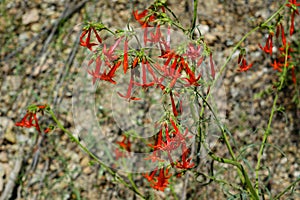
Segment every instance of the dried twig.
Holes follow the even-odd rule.
[[[8,181],[2,194],[0,198],[0,200],[5,200],[10,199],[11,196],[16,184],[19,173],[21,170],[23,159],[23,152],[24,154],[23,148],[21,148],[19,154],[19,156],[16,161],[14,165],[14,167],[11,173],[10,173]]]

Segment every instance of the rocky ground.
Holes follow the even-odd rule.
[[[0,79],[0,193],[1,199],[139,199],[132,192],[120,185],[104,169],[97,165],[90,165],[90,158],[84,153],[60,131],[56,130],[39,142],[40,148],[36,150],[36,132],[32,129],[22,129],[14,126],[15,122],[21,119],[25,112],[27,106],[33,103],[47,103],[53,108],[65,127],[76,133],[72,110],[72,97],[75,91],[80,89],[76,80],[86,53],[79,45],[79,37],[81,33],[81,26],[84,21],[101,21],[109,27],[123,28],[128,21],[132,21],[131,11],[133,7],[145,8],[147,3],[143,2],[119,0],[109,1],[66,0],[56,1],[52,0],[14,1],[3,0],[0,5],[0,47],[0,70],[2,75]],[[249,62],[255,62],[253,68],[246,73],[238,73],[235,61],[230,62],[224,73],[223,84],[226,91],[226,117],[225,122],[238,144],[238,148],[247,147],[242,151],[244,158],[250,160],[244,164],[249,165],[254,161],[263,133],[267,126],[274,96],[268,92],[276,78],[275,73],[270,64],[271,60],[262,53],[257,44],[264,41],[265,32],[259,32],[250,36],[242,46],[247,46]],[[214,52],[214,60],[217,66],[221,66],[236,44],[246,32],[266,19],[279,7],[277,1],[238,0],[238,1],[218,0],[209,1],[199,0],[198,22],[205,39]],[[271,133],[262,163],[265,168],[261,171],[265,184],[274,196],[300,176],[299,144],[300,140],[299,107],[292,101],[295,88],[291,85],[281,93],[279,103],[285,108],[284,112],[279,112],[274,116]],[[225,199],[225,195],[231,192],[214,183],[205,186],[191,174],[185,178],[172,180],[172,189],[164,193],[151,190],[145,180],[138,174],[135,178],[136,184],[141,187],[143,192],[150,194],[157,199]],[[169,4],[185,27],[191,24],[192,9],[191,1],[169,0]],[[300,199],[300,187],[298,182],[293,191],[288,191],[283,199]],[[221,174],[228,180],[233,176],[232,169],[224,164]],[[299,33],[297,29],[300,17],[296,17],[296,33],[293,37],[295,45],[298,40],[298,53],[299,51]],[[204,161],[200,168],[206,170],[208,164]],[[102,129],[111,129],[110,124]],[[182,195],[182,190],[186,190],[186,195]]]

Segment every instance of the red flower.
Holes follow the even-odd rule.
[[[161,168],[158,176],[155,177],[155,180],[152,180],[151,183],[151,187],[157,190],[164,191],[164,190],[168,185],[169,184],[168,180],[172,175],[173,174],[169,174],[169,170],[167,167],[165,171],[164,172],[164,168]]]
[[[111,46],[107,51],[106,46],[106,44],[104,44],[102,52],[103,52],[103,53],[106,57],[107,61],[111,61],[110,62],[114,61],[119,57],[116,55],[114,55],[114,52],[117,46],[120,44],[122,37],[120,37],[120,38],[116,40],[115,44]]]
[[[275,59],[273,64],[270,65],[272,65],[274,70],[276,70],[280,72],[282,72],[281,66],[282,66],[279,62],[278,64],[276,60]]]
[[[190,78],[184,78],[184,81],[185,79],[188,83],[189,84],[185,86],[195,85],[193,86],[199,86],[200,84],[198,82],[201,77],[201,75],[200,73],[196,79],[195,74],[191,69],[190,69],[188,65],[184,60],[185,59],[181,59],[180,64],[181,64],[183,69],[184,69],[186,73],[189,77]]]
[[[28,128],[35,127],[38,132],[41,133],[40,128],[38,122],[38,120],[36,116],[36,113],[28,112],[27,112],[25,116],[24,116],[20,122],[16,122],[15,125],[17,126],[24,127]]]
[[[124,135],[123,134],[123,140],[120,142],[115,142],[120,145],[119,146],[123,149],[127,150],[129,153],[131,150],[131,143],[129,139],[130,138],[128,138]]]
[[[147,40],[153,43],[156,43],[160,41],[161,36],[160,25],[157,25],[156,30],[155,36],[151,31],[150,35],[151,39]]]
[[[187,154],[188,156],[189,150],[187,148],[185,143],[183,143],[181,147],[183,148],[181,148],[182,150],[182,160],[181,162],[177,162],[176,165],[177,168],[185,169],[189,169],[194,167],[195,164],[193,163],[189,163],[191,162],[191,158],[187,159]]]
[[[123,64],[124,74],[126,74],[128,67],[128,40],[126,39],[124,43],[124,53]]]
[[[148,181],[149,182],[150,182],[154,180],[154,177],[158,169],[159,168],[155,168],[150,174],[151,175],[145,174],[147,173],[143,174],[142,174]]]
[[[134,79],[133,72],[131,72],[131,76],[130,81],[126,95],[123,95],[119,92],[117,92],[119,96],[124,98],[130,101],[131,100],[139,100],[141,99],[133,96],[132,95],[132,88],[134,84]]]
[[[295,2],[298,0],[289,0],[289,2],[290,3],[286,4],[286,6],[291,8],[292,12],[291,13],[291,20],[290,31],[290,35],[292,35],[294,31],[294,20],[295,14],[299,15],[298,6],[300,6],[300,3]]]
[[[265,46],[263,48],[261,44],[259,44],[259,47],[265,52],[271,55],[272,55],[272,50],[273,46],[272,42],[272,38],[274,34],[275,33],[271,32],[270,33],[267,39]]]
[[[142,61],[142,83],[135,82],[134,81],[135,85],[143,87],[145,89],[154,85],[155,83],[154,81],[147,83],[147,76],[146,65],[149,72],[149,68],[151,68],[150,63],[149,65],[148,61]],[[151,72],[150,73],[151,75]]]
[[[123,140],[121,142],[117,141],[119,142],[115,142],[120,146],[120,148],[127,151],[127,153],[131,151],[131,143],[129,139],[130,138],[128,138],[124,135],[123,134]],[[126,152],[122,151],[121,151],[117,148],[116,147],[115,152],[116,158],[117,160],[122,157],[126,157],[127,156]]]
[[[92,47],[98,44],[94,43],[90,43],[91,31],[93,29],[87,29],[89,30],[84,30],[81,35],[80,38],[80,45],[84,47],[86,47],[90,50],[92,51]],[[88,34],[85,41],[83,41],[83,37],[87,34]]]
[[[115,75],[115,73],[117,69],[121,64],[121,61],[118,61],[110,70],[108,73],[109,74],[106,74],[106,70],[104,70],[102,74],[97,74],[96,71],[92,71],[92,72],[88,70],[88,73],[93,76],[93,82],[94,84],[94,79],[100,78],[98,79],[106,81],[113,83],[111,84],[116,84],[116,82],[112,79]],[[97,71],[97,68],[96,69]]]
[[[242,59],[241,63],[239,67],[240,69],[239,70],[240,72],[249,70],[253,65],[253,63],[252,63],[248,65],[247,66],[247,62],[244,57],[243,59],[242,57]]]
[[[286,44],[286,39],[284,31],[284,28],[282,24],[281,23],[277,25],[276,36],[278,39],[280,30],[281,32],[281,36],[283,44],[284,47]]]

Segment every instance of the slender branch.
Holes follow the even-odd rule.
[[[256,174],[256,191],[259,195],[259,177],[258,179],[259,174],[258,173],[260,169],[261,158],[262,158],[263,153],[265,145],[266,145],[267,139],[270,133],[271,125],[274,114],[276,110],[276,105],[278,98],[278,94],[276,94],[273,104],[272,110],[270,115],[267,128],[265,132],[264,133],[263,139],[261,144],[260,149],[257,155],[257,164],[255,168]]]
[[[56,117],[50,107],[48,107],[47,111],[51,116],[53,120],[54,120],[59,128],[68,135],[70,139],[76,143],[77,145],[81,147],[84,152],[85,152],[99,164],[106,169],[108,173],[109,173],[121,183],[125,186],[130,189],[140,197],[143,199],[145,199],[144,195],[141,194],[136,187],[129,185],[119,174],[114,171],[109,167],[105,164],[96,156],[91,152],[75,137],[74,137],[72,133],[66,129],[64,127]]]
[[[287,187],[281,192],[277,195],[275,196],[273,200],[281,199],[279,198],[284,195],[288,190],[294,186],[299,182],[300,182],[300,177],[299,177]]]
[[[247,185],[247,189],[248,188],[253,199],[259,200],[259,197],[251,183],[251,179],[250,181],[248,174],[244,168],[243,165],[236,161],[229,159],[217,157],[214,153],[210,152],[207,154],[213,159],[219,162],[223,163],[230,164],[236,167],[241,171],[243,176],[244,176],[245,180],[245,184]]]
[[[190,33],[191,33],[191,38],[194,38],[192,37],[195,27],[196,27],[197,15],[198,1],[199,0],[193,0],[193,5],[194,9],[193,12],[193,16],[192,25]]]

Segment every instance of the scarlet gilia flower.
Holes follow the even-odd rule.
[[[265,45],[263,48],[261,44],[259,44],[259,47],[266,53],[272,55],[272,49],[273,47],[272,38],[274,34],[273,32],[270,32]]]
[[[295,14],[299,15],[298,6],[300,6],[300,3],[297,3],[297,0],[289,0],[289,3],[286,4],[287,7],[291,8],[291,18],[290,33],[290,37],[294,32],[294,22]]]
[[[115,50],[118,46],[120,43],[122,39],[122,37],[118,38],[114,44],[107,50],[106,44],[105,43],[102,50],[103,56],[104,54],[107,62],[111,62],[115,61],[118,57],[119,56],[115,55],[114,56]]]
[[[151,181],[150,184],[151,187],[157,190],[164,191],[164,189],[168,186],[169,182],[168,181],[170,180],[168,180],[172,175],[173,174],[169,174],[169,168],[161,168],[158,176],[154,177],[154,180]]]
[[[119,61],[115,63],[113,67],[112,66],[110,70],[107,74],[106,71],[106,69],[104,69],[103,73],[97,73],[98,72],[97,67],[95,71],[88,71],[90,70],[86,71],[91,75],[93,76],[93,83],[95,83],[94,79],[98,79],[102,80],[107,81],[113,84],[117,84],[115,83],[117,82],[112,79],[115,75],[116,70],[118,69],[121,64],[121,61]],[[97,72],[96,71],[97,69]]]
[[[141,64],[142,66],[142,83],[136,82],[134,82],[135,85],[140,86],[145,89],[147,89],[149,87],[153,86],[155,83],[155,81],[154,81],[147,83],[147,70],[149,71],[150,69],[150,75],[155,76],[148,61],[143,60]]]
[[[36,114],[36,113],[31,112],[27,111],[26,115],[24,116],[20,122],[16,122],[15,125],[18,126],[28,128],[35,127],[38,132],[41,133],[40,127],[38,121]]]
[[[190,150],[188,149],[187,148],[185,143],[183,143],[181,147],[182,151],[182,158],[181,162],[177,162],[176,165],[177,168],[184,169],[188,169],[193,168],[195,164],[193,163],[191,163],[191,158],[188,158],[187,160],[188,153],[189,155]]]
[[[116,160],[120,159],[118,158],[127,157],[129,152],[131,151],[131,143],[129,139],[130,138],[127,138],[124,134],[123,137],[122,141],[118,142],[120,141],[116,142],[120,147],[122,149],[128,151],[126,152],[122,151],[117,148],[116,147],[115,152]]]
[[[128,137],[124,135],[123,134],[123,138],[121,142],[117,141],[119,142],[115,142],[123,149],[124,149],[129,152],[131,151],[131,143]]]
[[[126,39],[124,43],[124,52],[123,63],[123,67],[124,73],[125,75],[128,69],[128,40]]]
[[[117,92],[119,96],[128,100],[128,101],[133,100],[140,100],[140,98],[132,96],[132,89],[134,85],[135,81],[134,80],[134,74],[132,70],[131,71],[131,76],[127,91],[126,95],[124,95],[119,92]]]
[[[282,64],[277,62],[275,59],[274,62],[270,65],[273,66],[273,69],[278,71],[281,72],[282,72],[282,69],[281,68]]]
[[[160,29],[160,25],[157,25],[156,29],[156,33],[154,35],[151,31],[150,35],[150,39],[147,40],[153,43],[158,43],[160,40],[162,35]]]
[[[181,59],[180,64],[181,64],[183,69],[186,73],[188,76],[188,78],[182,78],[188,82],[189,83],[185,86],[191,86],[191,85],[195,86],[199,86],[200,84],[198,82],[200,79],[201,78],[201,74],[200,73],[196,79],[195,72],[192,71],[189,66],[188,63],[185,62],[184,59]]]
[[[142,174],[148,181],[149,182],[154,181],[154,177],[156,173],[158,170],[157,166],[150,174],[144,173],[146,174]]]
[[[247,66],[247,62],[244,57],[241,59],[240,67],[239,65],[239,70],[237,71],[241,71],[240,72],[249,70],[253,65],[253,63],[252,63],[248,65]]]
[[[286,44],[286,39],[284,31],[284,27],[283,27],[282,23],[279,23],[276,28],[276,38],[280,37],[279,36],[280,31],[281,33],[281,35],[283,46],[287,45]]]
[[[157,13],[161,8],[163,13],[164,11],[165,13],[165,9],[162,5],[160,6],[151,6],[147,9],[139,13],[138,13],[137,9],[136,11],[133,11],[133,15],[136,21],[138,21],[143,28],[150,27],[149,23],[154,21],[156,19]]]
[[[80,37],[80,45],[84,47],[88,47],[87,48],[92,51],[92,47],[96,45],[98,44],[96,43],[92,43],[90,42],[91,38],[91,32],[93,31],[95,34],[96,38],[99,43],[102,43],[102,40],[97,32],[95,28],[90,26],[89,28],[85,29],[82,33]],[[86,35],[87,33],[87,38],[86,36],[85,42],[83,39]]]

